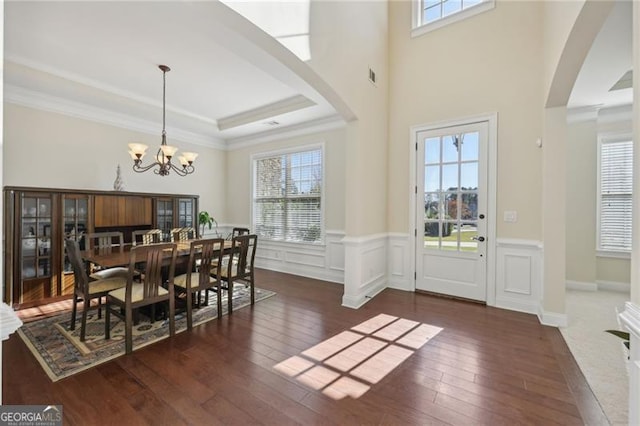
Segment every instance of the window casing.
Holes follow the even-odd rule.
[[[599,141],[598,161],[598,231],[597,248],[601,256],[610,253],[627,253],[631,251],[632,237],[632,195],[633,173],[633,143],[629,138],[624,137],[620,138],[604,138]]]
[[[492,9],[495,7],[495,0],[412,0],[412,37],[418,36],[444,26]]]
[[[324,232],[323,210],[322,206],[324,174],[323,153],[323,146],[311,146],[295,150],[264,154],[253,158],[253,228],[260,238],[264,240],[313,244],[322,243]]]

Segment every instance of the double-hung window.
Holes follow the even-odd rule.
[[[323,184],[323,150],[321,146],[313,146],[290,151],[253,156],[253,227],[261,239],[276,241],[314,243],[322,242],[323,231],[323,213],[322,206]]]
[[[417,36],[449,24],[495,8],[495,0],[413,0],[412,13],[413,17],[412,36]]]
[[[629,138],[604,138],[599,141],[598,172],[598,249],[601,254],[608,252],[630,252],[632,242],[632,202],[633,164],[633,141]]]

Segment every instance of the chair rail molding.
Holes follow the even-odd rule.
[[[346,237],[342,239],[344,250],[345,265],[344,272],[344,293],[341,306],[357,309],[363,305],[377,294],[386,288],[387,280],[387,271],[388,233],[383,233],[357,237]]]

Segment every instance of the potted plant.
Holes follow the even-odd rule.
[[[207,211],[200,211],[198,215],[198,221],[201,228],[201,232],[200,234],[201,238],[204,235],[205,225],[207,225],[210,230],[215,223],[216,230],[215,233],[217,237],[218,233],[217,228],[218,226],[217,221]]]

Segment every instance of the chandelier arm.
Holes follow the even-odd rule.
[[[142,166],[140,160],[136,161],[138,162],[134,162],[133,166],[133,170],[136,172],[141,173],[145,172],[159,165],[159,163],[157,162],[152,163],[146,166]]]
[[[190,173],[183,167],[184,168],[180,168],[175,165],[171,163],[169,163],[170,168],[178,175],[183,177]]]

